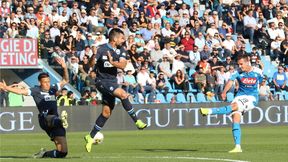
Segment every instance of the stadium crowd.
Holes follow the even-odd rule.
[[[118,82],[125,90],[131,94],[131,99],[134,103],[153,102],[164,102],[157,99],[157,94],[163,94],[167,103],[179,102],[178,94],[182,94],[187,102],[194,102],[189,95],[203,94],[206,101],[221,101],[220,93],[223,89],[226,82],[237,67],[237,54],[249,53],[252,65],[263,70],[266,65],[261,59],[268,57],[278,70],[267,76],[260,88],[260,95],[262,100],[270,100],[279,99],[276,92],[288,91],[288,17],[287,0],[176,0],[82,0],[78,1],[64,0],[2,0],[0,11],[0,38],[34,38],[39,40],[39,57],[53,67],[57,66],[54,61],[53,57],[61,57],[66,61],[69,70],[70,82],[82,95],[81,101],[74,101],[73,93],[63,89],[59,98],[59,105],[95,104],[102,99],[94,85],[96,76],[95,68],[97,48],[108,41],[107,35],[112,28],[121,28],[125,34],[126,41],[123,46],[127,51],[128,64],[126,68],[118,71]],[[236,81],[230,91],[233,95],[237,90],[238,86]]]

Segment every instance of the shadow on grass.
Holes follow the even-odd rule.
[[[33,158],[30,156],[0,156],[0,159],[22,159],[29,158]],[[1,161],[2,160],[0,160],[0,161]]]
[[[26,159],[30,158],[35,159],[31,156],[0,156],[0,161],[6,159]],[[80,159],[80,157],[73,157],[68,156],[68,157],[62,159]],[[49,159],[48,157],[47,159]]]
[[[137,149],[140,150],[150,152],[192,152],[197,151],[199,150],[191,149]]]

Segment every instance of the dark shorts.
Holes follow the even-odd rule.
[[[108,105],[111,109],[113,109],[115,105],[115,95],[114,97],[113,93],[118,87],[119,89],[119,85],[115,82],[99,80],[96,80],[96,84],[95,84],[97,89],[101,92],[102,96],[102,104]]]
[[[64,137],[66,136],[66,131],[64,127],[62,126],[63,127],[54,128],[48,127],[47,122],[46,124],[45,117],[43,115],[39,114],[38,117],[40,127],[46,132],[49,137],[50,137],[51,141],[53,141],[55,137],[59,136],[61,137],[65,136]]]

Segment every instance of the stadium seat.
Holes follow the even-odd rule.
[[[189,74],[188,74],[190,78],[196,71],[194,68],[190,68],[189,70]]]
[[[197,92],[196,99],[197,97],[197,102],[207,102],[205,95],[206,94],[204,94],[200,92],[198,94]]]
[[[167,103],[167,102],[163,94],[161,93],[157,93],[156,96],[156,100],[159,100],[161,104],[162,103]]]
[[[193,93],[188,93],[187,96],[187,102],[189,103],[193,103],[197,102],[195,97]]]
[[[174,93],[172,92],[178,92],[172,88],[172,86],[169,81],[166,81],[166,85],[169,89],[168,88],[168,92]]]
[[[187,103],[185,96],[183,93],[177,93],[176,98],[177,103]]]
[[[170,103],[172,98],[174,95],[173,93],[167,93],[166,97],[166,101],[169,103]]]
[[[288,102],[288,91],[284,91],[284,96],[285,100],[287,100]]]
[[[226,96],[227,98],[227,102],[232,102],[234,98],[234,94],[230,92],[228,92]]]

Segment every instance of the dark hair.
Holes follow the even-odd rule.
[[[125,35],[124,34],[124,33],[121,29],[117,28],[112,29],[109,33],[109,41],[113,40],[121,34]]]
[[[249,56],[246,54],[240,54],[239,56],[238,54],[237,60],[243,59],[247,61],[249,60]]]
[[[43,72],[39,74],[38,77],[38,81],[39,81],[43,78],[49,78],[49,74],[44,72]]]

